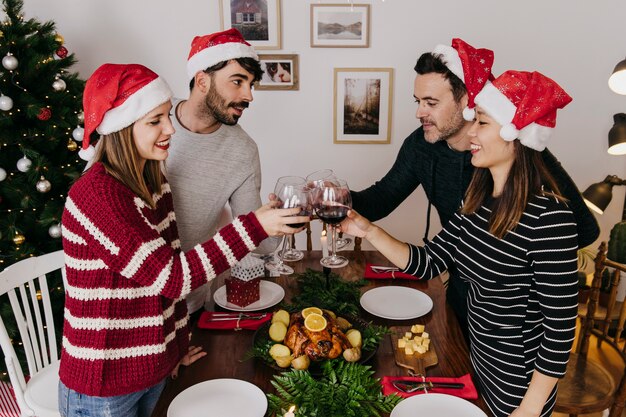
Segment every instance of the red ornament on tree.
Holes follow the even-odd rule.
[[[51,113],[50,109],[46,108],[41,108],[39,113],[37,116],[38,119],[42,121],[45,121],[50,119],[51,117]]]
[[[60,46],[56,51],[56,55],[60,58],[62,59],[66,57],[68,55],[68,51],[66,47],[62,46]]]

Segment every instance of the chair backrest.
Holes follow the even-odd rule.
[[[595,259],[595,268],[591,291],[587,306],[587,314],[582,320],[581,331],[576,351],[585,357],[588,353],[591,336],[597,338],[598,349],[606,345],[614,349],[626,364],[626,344],[622,336],[626,319],[626,302],[617,300],[617,291],[620,279],[620,272],[626,272],[626,265],[607,259],[607,243],[602,241]],[[621,416],[626,398],[626,369],[621,379],[615,400],[611,410],[610,416]],[[606,268],[612,268],[608,297],[608,300],[605,307],[599,305],[601,287]]]
[[[28,366],[28,374],[32,377],[49,365],[59,359],[55,329],[46,274],[60,269],[65,283],[64,255],[62,250],[53,253],[25,259],[8,267],[0,273],[0,295],[8,295],[22,343]],[[23,393],[26,387],[24,373],[17,356],[4,322],[0,319],[0,346],[4,355],[7,368],[20,408],[24,409],[24,400]]]

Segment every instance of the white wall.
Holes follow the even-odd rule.
[[[616,63],[626,56],[625,0],[582,2],[567,0],[528,0],[521,2],[494,0],[465,1],[363,0],[358,2],[371,4],[371,34],[370,49],[309,48],[309,11],[311,0],[282,0],[283,48],[276,53],[295,53],[300,55],[300,91],[260,91],[240,122],[259,144],[263,169],[263,196],[271,191],[277,178],[283,175],[304,175],[319,168],[332,168],[355,189],[364,188],[383,176],[392,164],[404,138],[418,126],[412,95],[413,67],[417,57],[440,43],[449,44],[452,37],[460,37],[476,46],[487,47],[495,51],[494,74],[509,69],[538,70],[557,80],[575,100],[559,114],[557,128],[549,146],[582,190],[610,174],[626,177],[626,156],[611,156],[606,153],[607,137],[614,113],[626,111],[626,97],[614,94],[607,88],[607,79]],[[81,1],[73,0],[25,0],[25,16],[55,21],[59,32],[65,37],[67,47],[80,60],[77,69],[85,79],[103,62],[137,62],[149,66],[167,79],[178,96],[187,95],[185,64],[191,39],[196,35],[210,33],[220,29],[219,0],[188,0],[170,1],[136,0]],[[332,143],[333,67],[393,67],[394,72],[392,143],[388,145],[338,145]],[[426,201],[421,188],[388,218],[380,222],[392,234],[403,240],[419,242],[424,230]],[[606,240],[613,224],[620,220],[625,187],[615,187],[613,201],[603,216],[598,217],[602,230],[601,238]],[[439,230],[438,218],[434,213],[433,230]]]

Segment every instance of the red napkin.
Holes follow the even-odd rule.
[[[231,329],[239,330],[241,329],[256,330],[272,318],[272,313],[242,313],[248,316],[253,316],[257,317],[266,314],[266,316],[260,319],[244,319],[238,320],[237,317],[230,320],[225,320],[213,321],[212,319],[216,312],[204,311],[200,316],[197,324],[199,328],[206,329],[226,330]],[[224,313],[220,313],[217,315],[221,315]],[[233,313],[235,316],[237,313]]]
[[[376,273],[372,269],[372,264],[367,263],[365,266],[364,278],[369,279],[407,279],[418,280],[419,278],[412,275],[397,271],[391,272]]]
[[[433,388],[428,390],[429,393],[436,393],[447,394],[470,400],[474,400],[478,398],[478,394],[470,375],[470,373],[457,378],[443,377],[426,377],[426,381],[434,382],[445,382],[462,383],[466,386],[461,389],[439,388]],[[423,377],[395,377],[383,376],[381,383],[384,395],[388,395],[395,393],[403,398],[407,398],[416,395],[425,393],[425,390],[419,390],[412,393],[406,393],[398,390],[392,385],[392,381],[412,381],[423,382]]]

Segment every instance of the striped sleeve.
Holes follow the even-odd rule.
[[[142,205],[141,201],[121,185],[112,187],[110,183],[105,187],[84,186],[75,188],[67,198],[63,220],[64,234],[80,237],[81,241],[74,243],[67,241],[63,243],[81,245],[86,244],[87,250],[68,251],[77,257],[65,256],[68,267],[86,271],[107,268],[146,287],[149,293],[158,294],[171,299],[179,299],[232,266],[246,254],[255,248],[267,235],[253,213],[241,216],[223,228],[211,239],[184,253],[177,250],[166,240],[159,224],[166,228],[170,226],[163,223],[162,218],[175,218],[170,197],[157,200],[157,208],[151,211]]]
[[[406,267],[403,271],[414,276],[429,280],[439,275],[449,268],[454,262],[459,236],[461,219],[461,215],[457,212],[440,232],[429,243],[422,247],[417,246],[412,244],[408,244],[410,251],[409,260]]]
[[[546,375],[559,378],[564,376],[574,337],[577,313],[577,251],[578,247],[576,225],[572,212],[567,206],[552,199],[546,199],[546,209],[538,218],[531,235],[530,249],[528,255],[532,265],[539,309],[543,318],[543,336],[537,354],[535,369]]]

